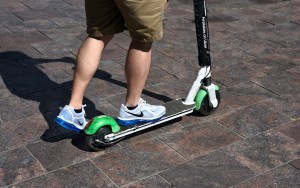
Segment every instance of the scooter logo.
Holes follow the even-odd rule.
[[[203,35],[203,40],[204,48],[207,48],[207,41],[206,26],[206,21],[205,17],[202,17],[202,21]]]

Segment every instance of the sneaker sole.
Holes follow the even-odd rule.
[[[142,119],[126,120],[121,120],[117,118],[116,120],[118,124],[118,125],[123,126],[133,126],[138,124],[142,124],[146,123],[155,122],[161,119],[165,114],[163,114],[163,115],[155,119],[148,120]]]
[[[73,125],[74,124],[69,123],[58,117],[56,117],[54,121],[59,125],[67,129],[77,132],[81,132],[82,131]]]

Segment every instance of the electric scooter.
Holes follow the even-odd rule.
[[[103,148],[111,146],[125,137],[132,134],[158,125],[174,119],[191,113],[195,111],[200,115],[205,116],[212,114],[218,107],[220,102],[219,86],[212,84],[211,73],[211,65],[210,50],[209,37],[207,11],[205,0],[193,0],[195,19],[198,53],[198,60],[200,68],[199,72],[190,89],[185,99],[178,99],[167,102],[163,105],[166,109],[166,113],[163,118],[157,121],[128,127],[119,126],[114,118],[109,116],[103,115],[95,117],[88,122],[84,129],[86,140],[89,147],[94,150],[102,150]]]

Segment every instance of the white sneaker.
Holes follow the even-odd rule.
[[[142,123],[157,121],[163,117],[166,112],[166,108],[163,106],[152,105],[148,104],[142,99],[140,99],[136,108],[132,110],[129,110],[123,103],[121,106],[119,115],[116,120],[119,125],[126,126],[130,126]]]
[[[85,106],[86,105],[82,106],[82,112],[80,113],[76,113],[73,108],[67,105],[66,105],[62,110],[58,116],[56,117],[54,121],[61,126],[67,129],[73,130],[74,131],[79,132],[84,128],[87,123],[86,119],[85,118],[85,112],[84,108]]]

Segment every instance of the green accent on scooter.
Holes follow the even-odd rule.
[[[197,94],[194,100],[196,104],[195,109],[196,110],[200,110],[202,102],[204,98],[207,94],[207,91],[203,89],[200,89]],[[217,91],[219,90],[219,86],[215,85],[215,90]]]
[[[113,133],[120,131],[120,127],[115,120],[115,119],[109,116],[101,115],[103,116],[98,116],[94,118],[89,122],[84,130],[85,134],[89,135],[93,135],[94,134],[101,128],[105,126],[110,126]]]

